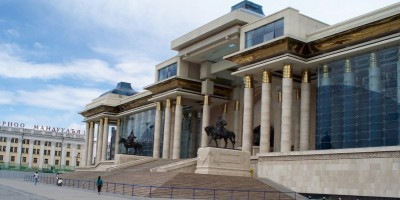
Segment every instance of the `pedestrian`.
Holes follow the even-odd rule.
[[[58,181],[60,177],[59,178],[59,173],[57,173],[56,176],[56,185],[58,185]]]
[[[36,185],[38,181],[38,172],[35,172],[34,176],[34,180],[35,184]]]
[[[101,176],[98,176],[98,178],[96,182],[96,184],[98,188],[98,194],[100,195],[101,190],[103,183],[103,179],[102,181]]]
[[[57,185],[60,186],[62,186],[62,181],[63,183],[62,178],[59,178],[57,181]]]

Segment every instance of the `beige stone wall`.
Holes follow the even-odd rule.
[[[400,145],[393,147],[364,148],[354,149],[328,150],[278,153],[274,153],[259,155],[257,175],[259,177],[268,178],[297,192],[304,193],[316,193],[369,196],[392,197],[400,197],[400,183],[399,179],[400,175]]]

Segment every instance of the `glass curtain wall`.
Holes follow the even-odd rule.
[[[145,111],[127,116],[122,119],[121,130],[121,138],[127,138],[130,134],[132,130],[136,138],[134,142],[140,143],[143,147],[143,152],[142,156],[152,156],[153,152],[154,127],[155,118],[155,109]],[[125,147],[122,143],[119,147],[119,153],[126,153]],[[131,148],[129,154],[133,154],[135,149]]]
[[[317,107],[317,122],[316,149],[335,149],[369,147],[388,146],[399,145],[400,134],[399,133],[399,121],[400,81],[397,76],[400,72],[400,56],[399,47],[393,47],[372,52],[342,60],[329,63],[318,68]]]

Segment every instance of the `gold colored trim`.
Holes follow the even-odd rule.
[[[264,70],[263,73],[262,82],[265,83],[271,83],[271,72],[268,70]]]
[[[161,110],[161,102],[156,102],[156,110]]]
[[[176,105],[180,105],[178,106],[182,105],[182,96],[177,96],[176,99]]]
[[[374,52],[370,54],[370,66],[371,68],[375,68],[378,67],[377,64],[377,60],[376,53]]]
[[[92,120],[90,123],[90,128],[93,128],[94,124],[94,122]]]
[[[171,100],[170,99],[166,99],[166,108],[171,108]]]
[[[349,73],[353,71],[352,70],[350,59],[346,59],[345,62],[345,72]]]
[[[310,72],[307,70],[303,70],[302,73],[302,83],[310,83]]]
[[[253,88],[253,80],[252,76],[248,75],[247,74],[244,78],[244,87],[247,88]]]
[[[227,113],[227,104],[224,104],[223,111],[223,113]]]
[[[117,126],[120,126],[121,124],[121,120],[119,119],[117,119]]]
[[[204,105],[209,105],[209,96],[208,95],[204,95]]]
[[[327,64],[324,64],[323,67],[323,77],[327,78],[328,76],[329,78],[329,69]]]
[[[240,101],[236,101],[235,104],[235,111],[238,111],[240,107]]]
[[[283,68],[283,78],[292,78],[292,66],[288,64],[286,65],[284,65]]]

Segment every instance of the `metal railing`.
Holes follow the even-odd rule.
[[[153,198],[160,198],[181,199],[183,198],[188,199],[245,199],[282,200],[297,199],[297,193],[293,192],[268,191],[258,190],[239,190],[219,189],[197,188],[167,186],[151,186],[145,185],[110,182],[103,182],[102,192],[106,192],[132,196],[139,196]],[[96,181],[81,180],[73,179],[63,179],[63,186],[97,191]],[[51,184],[55,185],[57,181],[55,177],[39,177],[39,183]],[[31,175],[26,175],[24,178],[25,181],[34,181],[34,177]]]

